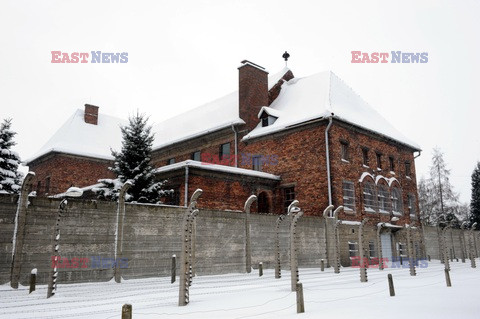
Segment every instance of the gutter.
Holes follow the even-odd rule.
[[[189,168],[187,164],[185,167],[185,182],[184,199],[184,207],[187,207],[188,203],[188,184],[189,172]]]
[[[418,153],[418,155],[416,155],[415,154],[414,159],[418,158],[421,154],[421,150],[419,150]]]
[[[237,152],[238,148],[237,137],[238,132],[237,131],[235,128],[234,124],[231,125],[231,126],[234,133],[234,138],[235,144],[234,148],[235,154],[235,167],[238,167],[238,159]]]
[[[331,180],[330,164],[329,151],[329,137],[328,133],[330,129],[333,122],[332,120],[333,116],[333,112],[332,115],[327,119],[329,119],[329,123],[325,131],[325,137],[326,157],[327,175],[328,191],[328,195],[329,205],[332,205],[332,201]]]

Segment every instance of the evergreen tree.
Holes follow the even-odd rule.
[[[115,159],[114,166],[109,168],[118,177],[115,179],[103,179],[98,181],[105,185],[93,190],[99,193],[100,198],[116,200],[120,189],[124,182],[129,180],[134,184],[129,190],[125,200],[130,201],[152,203],[156,203],[160,201],[160,197],[169,192],[162,190],[163,182],[157,182],[155,179],[154,169],[150,164],[150,159],[154,137],[151,131],[151,126],[147,125],[148,118],[137,112],[137,114],[129,118],[129,125],[122,127],[121,130],[123,139],[122,144],[122,148],[120,152],[112,150],[112,155]]]
[[[477,229],[480,229],[480,162],[478,162],[472,174],[472,193],[470,207],[470,226],[477,222]]]
[[[11,119],[5,119],[0,126],[0,193],[18,193],[21,188],[21,183],[24,175],[17,170],[21,162],[19,155],[10,148],[17,144],[12,140],[16,133],[11,130]]]
[[[450,175],[450,171],[447,167],[443,157],[443,153],[437,148],[433,149],[432,165],[430,168],[430,175],[427,179],[422,178],[418,186],[419,196],[419,203],[421,210],[421,215],[422,219],[426,224],[435,225],[450,223],[454,227],[459,227],[461,220],[458,218],[465,214],[461,212],[462,206],[459,201],[458,196],[454,191],[449,179]]]

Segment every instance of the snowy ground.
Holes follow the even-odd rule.
[[[283,271],[281,279],[274,279],[274,270],[266,270],[263,277],[258,277],[258,273],[214,276],[199,276],[195,278],[191,290],[190,304],[185,307],[178,307],[178,281],[172,285],[169,278],[160,278],[123,281],[120,285],[115,282],[59,285],[58,294],[46,300],[46,286],[38,286],[36,291],[29,296],[27,287],[22,286],[16,291],[5,285],[0,286],[0,318],[120,318],[122,305],[130,302],[133,306],[133,318],[277,318],[381,318],[421,318],[478,318],[480,311],[480,268],[472,269],[467,259],[467,263],[451,262],[452,288],[446,288],[443,267],[438,261],[432,261],[427,268],[417,268],[417,277],[410,277],[408,268],[402,269],[368,270],[368,283],[359,283],[359,269],[343,268],[340,274],[334,274],[332,267],[322,273],[319,269],[300,269],[300,279],[304,286],[305,314],[296,315],[296,294],[290,291],[290,271]],[[396,297],[389,297],[387,278],[388,272],[393,275],[396,292]]]

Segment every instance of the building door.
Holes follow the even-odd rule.
[[[383,257],[385,262],[391,262],[392,260],[392,243],[391,234],[389,233],[382,233],[381,236],[382,256]]]

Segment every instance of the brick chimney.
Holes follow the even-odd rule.
[[[96,125],[98,124],[98,111],[99,107],[97,106],[92,105],[88,104],[85,104],[84,119],[85,123]]]
[[[246,130],[251,131],[260,122],[257,116],[262,106],[269,106],[268,81],[268,72],[262,67],[246,60],[244,60],[239,68],[239,117],[246,122]]]

